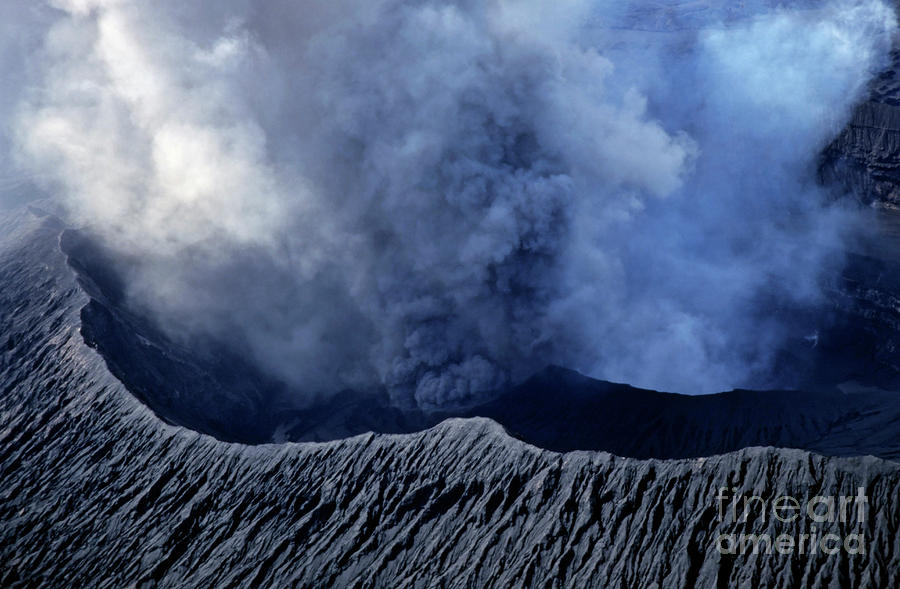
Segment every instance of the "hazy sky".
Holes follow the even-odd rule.
[[[74,223],[89,225],[113,245],[143,260],[130,279],[132,300],[156,315],[176,338],[206,333],[227,339],[306,395],[385,384],[397,400],[432,407],[484,394],[554,361],[604,379],[682,392],[709,392],[763,381],[778,346],[815,328],[786,321],[785,310],[817,305],[821,274],[841,264],[837,250],[855,222],[852,208],[831,203],[815,181],[816,156],[845,123],[873,73],[885,64],[896,25],[893,10],[879,0],[808,2],[707,2],[707,10],[679,10],[676,2],[340,0],[333,2],[60,0],[50,3],[2,3],[3,178],[29,178],[66,204]]]

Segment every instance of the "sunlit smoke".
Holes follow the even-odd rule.
[[[61,0],[35,26],[44,41],[15,105],[3,104],[21,166],[64,200],[75,222],[88,224],[113,246],[142,260],[130,277],[132,302],[152,312],[175,338],[203,334],[229,341],[304,396],[385,385],[397,401],[431,407],[472,400],[528,375],[547,363],[561,363],[598,377],[690,393],[727,389],[763,378],[785,339],[804,337],[777,310],[818,304],[821,274],[841,263],[838,253],[853,212],[828,203],[813,174],[820,150],[843,126],[874,72],[885,64],[896,24],[893,10],[879,0],[835,0],[823,3],[711,2],[702,20],[659,3],[426,0],[223,2]]]

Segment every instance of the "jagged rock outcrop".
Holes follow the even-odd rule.
[[[894,207],[900,206],[900,106],[872,100],[865,102],[856,109],[849,124],[825,152],[824,176],[826,180],[836,180],[866,203]]]
[[[79,311],[88,301],[58,250],[59,222],[22,212],[14,219],[0,219],[0,568],[0,586],[93,586],[510,587],[671,587],[716,586],[891,587],[900,582],[900,465],[871,457],[826,458],[803,451],[756,448],[704,459],[639,461],[592,452],[554,453],[512,439],[495,423],[486,419],[450,420],[422,433],[395,436],[370,434],[330,443],[250,446],[231,444],[164,423],[125,390],[79,334]],[[718,495],[723,487],[772,502],[777,496],[855,495],[861,486],[869,504],[862,521],[815,525],[808,517],[787,525],[753,511],[747,523],[721,517]],[[721,554],[716,546],[721,533],[808,534],[863,534],[866,554]]]
[[[872,84],[869,99],[856,108],[848,125],[824,151],[820,172],[825,182],[833,182],[851,192],[864,203],[894,208],[900,205],[900,82],[897,78],[897,73],[900,68],[900,50],[894,50],[891,55],[892,63]]]

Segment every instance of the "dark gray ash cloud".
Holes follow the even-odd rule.
[[[386,385],[398,402],[430,407],[471,400],[554,361],[602,378],[667,390],[708,392],[745,384],[766,373],[780,344],[804,336],[773,310],[816,305],[821,274],[841,262],[837,251],[855,213],[829,202],[815,181],[816,155],[846,120],[872,74],[885,63],[896,26],[893,10],[879,0],[833,0],[829,2],[708,2],[700,13],[679,10],[678,3],[344,0],[333,2],[58,0],[35,27],[44,43],[27,61],[36,72],[8,112],[19,169],[40,178],[43,188],[63,196],[72,216],[142,261],[130,278],[132,301],[155,313],[175,336],[212,335],[241,345],[262,367],[310,395]]]

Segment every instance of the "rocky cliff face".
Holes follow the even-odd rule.
[[[823,179],[829,182],[835,182],[867,204],[890,207],[900,206],[900,80],[896,77],[900,68],[900,49],[892,52],[892,65],[873,82],[869,99],[857,107],[849,124],[824,152],[821,172]]]
[[[543,587],[846,586],[890,587],[900,582],[900,465],[874,458],[826,458],[803,451],[754,448],[707,458],[663,461],[623,459],[601,452],[554,453],[516,440],[487,419],[454,419],[419,433],[403,435],[368,434],[334,442],[252,446],[228,443],[162,422],[110,375],[101,356],[85,345],[79,330],[80,310],[88,301],[57,247],[62,227],[54,219],[23,212],[0,222],[0,482],[0,586],[387,586],[394,587],[539,586]],[[788,525],[761,509],[750,509],[747,521],[727,515],[730,496],[753,495],[770,504],[784,494],[806,501],[814,495],[856,495],[861,487],[868,504],[862,519],[817,524],[805,516]],[[840,541],[859,533],[866,554],[810,552],[781,555],[762,542],[759,554],[728,554],[729,538],[751,533],[796,536],[834,533]]]

